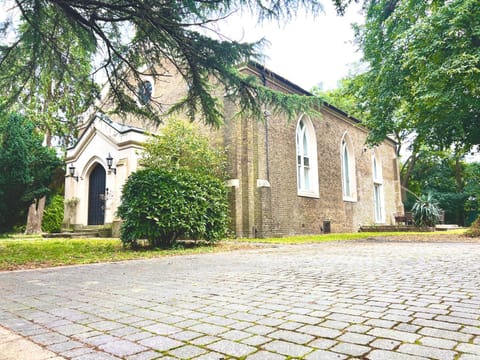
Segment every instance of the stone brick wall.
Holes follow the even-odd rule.
[[[394,213],[402,211],[398,174],[394,143],[387,140],[374,149],[368,149],[365,145],[367,133],[355,120],[349,118],[332,107],[325,107],[321,109],[322,118],[311,118],[315,131],[318,155],[319,199],[297,195],[296,138],[297,121],[288,122],[284,117],[278,115],[268,116],[264,123],[249,119],[240,119],[233,116],[235,109],[231,104],[226,104],[225,144],[229,147],[229,155],[232,166],[232,178],[238,180],[238,187],[232,188],[232,197],[235,201],[233,219],[237,236],[252,237],[283,236],[297,234],[315,234],[324,232],[324,222],[329,220],[332,232],[346,232],[357,231],[361,225],[371,225],[375,223],[374,209],[373,176],[372,158],[374,153],[382,167],[386,225],[392,223]],[[342,192],[341,141],[346,132],[353,145],[353,155],[356,166],[356,201],[344,201]],[[296,92],[296,88],[291,88],[274,78],[268,78],[268,85],[279,90]]]

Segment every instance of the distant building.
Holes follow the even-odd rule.
[[[225,124],[218,130],[209,129],[212,140],[217,146],[225,146],[228,152],[231,193],[230,204],[233,230],[238,237],[263,237],[330,232],[355,232],[362,225],[391,224],[395,213],[403,212],[400,191],[399,170],[394,141],[387,139],[372,150],[364,145],[368,132],[355,120],[336,108],[326,104],[321,110],[321,119],[301,114],[295,122],[289,122],[282,116],[266,115],[265,122],[233,116],[236,112],[235,106],[224,100]],[[119,205],[122,187],[130,174],[138,169],[138,160],[148,133],[161,132],[161,128],[142,123],[132,117],[120,123],[99,114],[81,127],[81,135],[76,145],[67,151],[67,174],[74,168],[73,176],[67,175],[65,189],[66,208],[65,223],[78,228],[85,226],[117,223],[116,210]],[[262,77],[267,86],[279,91],[303,95],[310,94],[284,78],[258,65],[251,64],[241,69],[245,73]],[[166,98],[171,102],[180,98],[185,88],[172,71],[172,80],[156,85],[151,79],[144,82],[145,102],[151,95]],[[111,158],[112,164],[110,169],[106,158]]]

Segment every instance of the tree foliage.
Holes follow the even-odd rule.
[[[259,51],[262,41],[255,43],[241,43],[227,40],[217,34],[212,23],[238,10],[251,11],[260,19],[289,20],[300,8],[316,15],[322,8],[317,0],[273,0],[269,1],[249,0],[201,1],[113,0],[92,1],[88,0],[69,1],[61,0],[15,0],[13,8],[21,13],[21,25],[29,28],[28,37],[23,36],[14,19],[7,19],[2,26],[6,39],[14,39],[0,48],[0,73],[8,74],[0,78],[0,87],[11,86],[10,104],[22,90],[18,82],[10,83],[13,76],[9,68],[21,51],[25,60],[23,83],[33,86],[30,81],[36,74],[35,69],[54,67],[62,74],[74,74],[77,66],[75,51],[68,51],[56,44],[77,44],[78,49],[94,56],[98,65],[95,71],[102,74],[108,83],[109,94],[104,100],[112,104],[115,111],[160,120],[158,110],[162,110],[162,99],[157,99],[142,106],[137,84],[146,76],[153,77],[160,83],[167,74],[161,63],[166,61],[172,62],[187,84],[187,96],[171,110],[186,110],[192,119],[198,115],[207,123],[217,125],[222,121],[221,103],[211,92],[216,84],[221,85],[228,96],[238,102],[243,112],[260,118],[263,113],[261,103],[271,103],[293,117],[297,112],[310,111],[318,102],[313,98],[283,95],[263,87],[255,78],[241,75],[235,68],[241,63],[259,58]],[[59,78],[55,86],[61,86],[64,80]],[[43,88],[48,88],[48,84],[40,84]],[[29,39],[34,39],[33,47]],[[48,54],[44,58],[44,49]]]
[[[425,144],[433,148],[448,148],[453,144],[458,148],[468,149],[480,143],[480,52],[480,0],[437,0],[433,1],[382,0],[366,2],[366,26],[357,27],[357,39],[364,53],[364,60],[369,66],[369,70],[356,78],[354,90],[363,108],[368,110],[369,116],[366,123],[371,130],[369,139],[373,143],[378,143],[388,134],[394,134],[399,140],[414,132],[418,144]]]
[[[49,185],[54,174],[55,169],[60,165],[60,161],[53,150],[42,146],[43,137],[36,132],[33,122],[26,118],[16,114],[12,114],[7,116],[3,114],[0,118],[0,167],[1,171],[0,176],[0,233],[10,230],[14,226],[25,220],[24,216],[28,206],[35,200],[40,198],[49,193]]]
[[[445,152],[439,152],[422,150],[421,155],[417,160],[415,166],[410,175],[408,187],[413,193],[420,194],[425,194],[430,193],[438,202],[439,207],[445,211],[445,222],[463,225],[467,225],[475,219],[478,211],[478,206],[480,198],[480,163],[469,163],[464,160],[462,156],[449,151]],[[409,209],[413,206],[415,199],[409,196],[404,206]]]
[[[190,172],[199,173],[207,175],[214,175],[222,180],[225,176],[226,156],[225,151],[218,147],[212,147],[210,140],[207,136],[201,135],[199,127],[196,123],[188,123],[182,120],[169,119],[161,129],[161,135],[153,137],[145,146],[145,152],[141,161],[142,165],[148,168],[185,169]]]
[[[5,22],[2,33],[6,36],[0,49],[0,86],[4,92],[3,105],[11,110],[20,112],[34,121],[37,127],[50,137],[55,135],[67,145],[74,134],[79,114],[84,113],[97,96],[98,90],[91,77],[92,69],[91,62],[94,48],[91,39],[85,37],[72,26],[67,18],[51,7],[42,6],[42,2],[36,2],[30,6],[22,7],[22,15],[14,38],[7,41],[11,24]]]

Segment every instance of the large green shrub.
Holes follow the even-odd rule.
[[[429,195],[424,195],[417,199],[415,203],[412,208],[413,216],[414,221],[417,226],[433,226],[438,223],[440,216],[440,209],[437,201],[433,197],[431,193],[427,194]]]
[[[64,216],[64,200],[63,196],[56,194],[58,195],[53,196],[49,203],[46,207],[43,215],[42,224],[42,229],[44,232],[53,233],[61,231],[62,224]]]
[[[121,238],[124,245],[137,246],[138,239],[147,239],[153,247],[167,247],[173,245],[177,239],[202,239],[213,242],[226,236],[228,227],[228,214],[227,191],[224,182],[215,177],[199,173],[193,173],[185,169],[145,169],[132,174],[123,188],[122,203],[118,210],[118,214],[123,220],[121,231]]]

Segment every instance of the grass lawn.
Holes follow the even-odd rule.
[[[214,252],[236,250],[234,249],[252,247],[252,243],[270,243],[293,244],[321,242],[350,240],[363,239],[373,237],[387,237],[396,236],[421,238],[436,237],[442,237],[446,235],[463,235],[464,229],[445,232],[400,233],[396,232],[382,233],[355,233],[296,236],[281,238],[253,239],[237,239],[233,241],[225,241],[213,246],[200,246],[191,248],[166,250],[160,249],[146,249],[135,251],[123,248],[120,239],[45,239],[34,236],[15,235],[5,238],[0,238],[0,271],[22,269],[91,263],[116,261],[177,255]]]
[[[166,250],[160,249],[149,249],[135,251],[123,248],[120,239],[106,239],[102,238],[98,239],[44,239],[37,237],[26,237],[14,236],[16,237],[0,239],[0,271],[22,269],[45,267],[115,261],[187,254],[201,253],[230,250],[230,246],[221,244],[216,246],[200,246],[192,248],[184,249],[179,248]]]
[[[315,235],[308,235],[294,236],[282,238],[247,239],[246,238],[240,239],[236,240],[242,242],[247,242],[287,244],[316,243],[320,242],[341,241],[365,239],[375,237],[420,237],[424,238],[439,237],[439,238],[453,235],[462,235],[465,233],[465,229],[454,229],[456,230],[429,232],[369,232],[347,233],[335,233]]]

